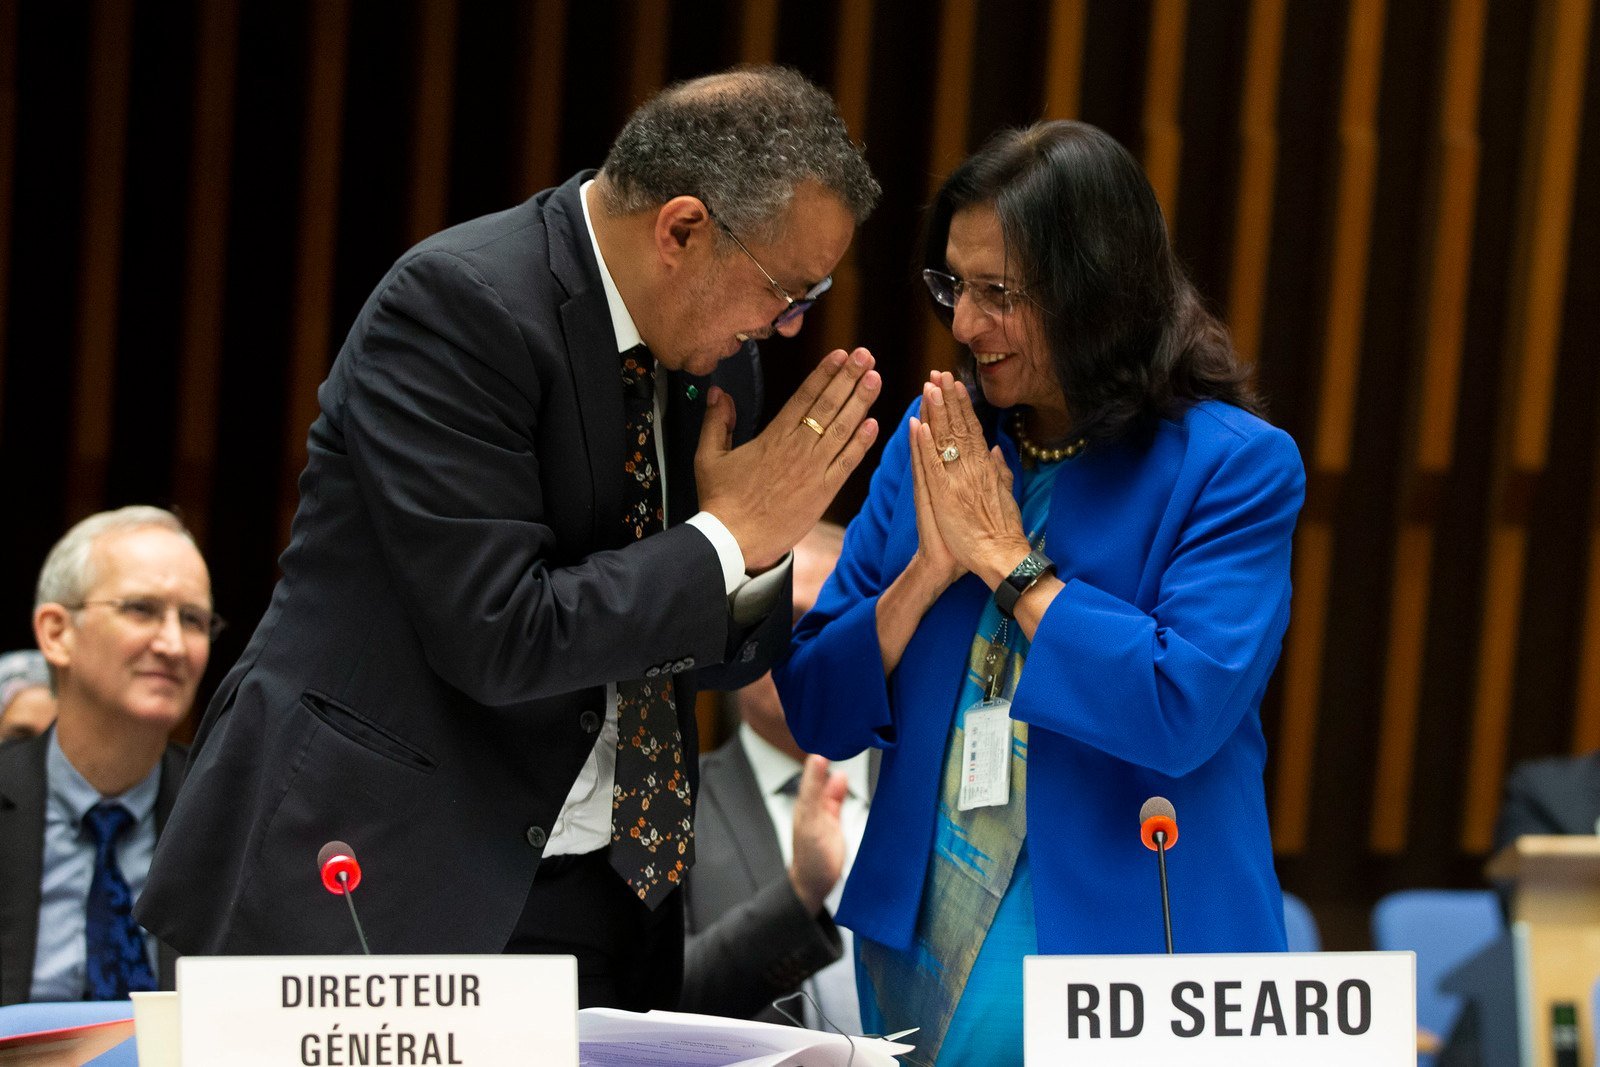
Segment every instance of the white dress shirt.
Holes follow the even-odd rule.
[[[593,750],[566,798],[546,844],[543,855],[584,854],[608,846],[611,840],[611,822],[617,739],[617,691],[615,683],[606,684],[606,715]],[[703,510],[683,521],[706,536],[718,555],[733,618],[743,626],[773,611],[791,562],[790,558],[754,579],[746,575],[743,554],[736,540],[717,517]],[[604,290],[619,354],[643,342],[601,253],[593,225],[588,200],[593,180],[579,189],[585,223]],[[659,491],[662,495],[665,516],[666,467],[662,434],[655,434]],[[666,374],[655,376],[655,422],[659,428],[665,404]],[[695,759],[695,753],[685,753],[685,759]]]

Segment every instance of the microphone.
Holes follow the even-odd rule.
[[[1166,950],[1167,954],[1173,954],[1173,949],[1168,882],[1165,858],[1166,850],[1177,842],[1178,831],[1173,804],[1164,797],[1154,795],[1142,805],[1139,815],[1142,840],[1146,847],[1157,852]]]
[[[345,898],[363,954],[372,955],[354,906],[352,892],[361,882],[361,869],[350,844],[335,839],[323,845],[318,854],[317,861],[322,884],[331,893]]]

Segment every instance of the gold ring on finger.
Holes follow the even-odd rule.
[[[800,420],[801,424],[814,431],[819,437],[825,435],[825,428],[814,418],[808,415],[804,417]]]
[[[942,461],[947,464],[957,460],[960,456],[960,452],[957,446],[953,442],[940,450],[939,456]]]

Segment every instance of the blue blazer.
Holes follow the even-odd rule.
[[[1148,440],[1093,447],[1061,469],[1052,494],[1046,548],[1065,584],[1037,631],[1014,697],[1012,715],[1030,725],[1026,801],[1039,949],[1048,954],[1161,952],[1163,944],[1156,859],[1139,840],[1138,811],[1147,797],[1162,794],[1176,806],[1180,839],[1168,857],[1175,949],[1182,952],[1283,950],[1285,939],[1262,783],[1266,756],[1258,707],[1278,656],[1290,609],[1290,541],[1305,489],[1302,462],[1289,435],[1232,406],[1208,400],[1159,425]],[[879,790],[836,920],[860,934],[901,950],[911,945],[934,834],[940,777],[968,651],[989,588],[972,574],[955,583],[926,614],[894,673],[886,679],[874,625],[877,596],[903,571],[917,545],[907,426],[917,402],[888,444],[863,509],[848,528],[842,558],[775,675],[792,728],[802,748],[838,759],[874,745],[884,750]],[[996,431],[1007,461],[1020,472],[1014,443]]]

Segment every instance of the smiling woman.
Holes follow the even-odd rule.
[[[796,738],[805,750],[840,759],[871,746],[885,750],[872,815],[836,918],[856,931],[864,1026],[879,1033],[921,1026],[911,1063],[1021,1063],[1022,958],[1031,953],[1155,953],[1163,948],[1152,861],[1139,838],[1137,812],[1151,794],[1166,795],[1184,815],[1184,847],[1168,861],[1182,952],[1282,950],[1285,940],[1261,782],[1265,753],[1258,708],[1288,620],[1290,540],[1303,495],[1304,473],[1292,440],[1263,421],[1222,327],[1208,315],[1172,255],[1156,198],[1138,165],[1111,137],[1083,123],[1053,122],[999,135],[947,179],[931,211],[923,276],[938,312],[971,357],[961,376],[935,371],[886,448],[865,508],[848,529],[842,559],[775,676]]]

